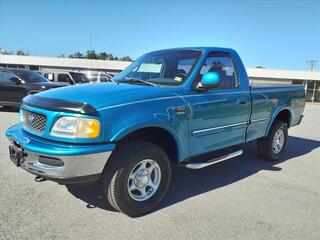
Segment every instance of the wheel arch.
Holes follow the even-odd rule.
[[[155,125],[141,126],[136,126],[132,128],[123,131],[113,138],[112,141],[114,141],[119,145],[124,144],[125,142],[137,140],[148,141],[156,144],[160,146],[168,155],[170,161],[174,162],[178,162],[182,155],[182,143],[180,138],[179,140],[178,134],[173,130],[169,128],[165,128],[165,127],[154,124]]]
[[[287,128],[290,128],[292,120],[292,113],[290,109],[286,107],[282,108],[281,108],[274,113],[272,117],[272,119],[269,124],[266,133],[267,136],[269,132],[271,127],[276,120],[280,120],[287,124]]]

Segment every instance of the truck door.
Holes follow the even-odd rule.
[[[16,75],[10,71],[4,70],[0,70],[0,105],[2,104],[6,106],[9,106],[18,105],[23,97],[24,97],[24,93],[25,89],[24,88],[21,84],[21,82],[19,83]]]
[[[189,124],[189,144],[190,154],[193,156],[203,153],[212,151],[241,143],[245,141],[245,133],[248,122],[250,111],[250,94],[246,87],[248,86],[241,86],[240,80],[237,76],[231,56],[226,52],[212,52],[207,57],[205,62],[198,73],[194,83],[195,89],[192,95],[187,96],[190,111]],[[205,90],[196,90],[196,86],[200,81],[203,75],[208,72],[216,72],[220,74],[221,83],[218,87]]]

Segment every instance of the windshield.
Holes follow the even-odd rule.
[[[14,70],[13,72],[20,78],[24,81],[28,83],[48,82],[49,80],[44,77],[38,73],[36,72],[24,70]]]
[[[140,84],[144,83],[137,81],[131,81],[134,80],[142,80],[151,83],[159,85],[177,86],[183,83],[187,78],[191,72],[201,54],[201,51],[191,50],[165,50],[146,54],[141,57],[113,78],[114,81]]]
[[[80,73],[70,72],[71,75],[73,79],[76,83],[81,82],[89,82],[88,78],[84,75],[86,74]]]

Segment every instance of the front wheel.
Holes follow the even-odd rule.
[[[107,165],[102,177],[103,189],[106,197],[111,205],[116,209],[132,217],[136,217],[148,213],[158,205],[162,201],[166,194],[171,180],[171,165],[167,155],[159,146],[152,143],[142,141],[138,141],[125,144],[116,151],[110,160],[113,161],[108,165]]]
[[[266,160],[275,161],[280,160],[278,159],[282,158],[286,148],[288,135],[287,126],[284,122],[280,121],[275,121],[272,125],[267,136],[258,140],[258,151],[260,156]]]

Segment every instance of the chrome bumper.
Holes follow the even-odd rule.
[[[60,183],[74,183],[87,182],[96,180],[100,177],[106,163],[115,147],[115,143],[95,144],[82,145],[61,143],[48,140],[31,135],[24,132],[18,124],[6,130],[6,134],[12,145],[9,147],[11,160],[15,159],[13,162],[27,171],[33,174],[43,177],[47,179],[56,181]]]
[[[32,152],[24,151],[25,156],[23,158],[21,162],[21,167],[27,171],[33,174],[37,175],[53,180],[63,182],[63,180],[81,179],[82,177],[102,175],[101,174],[103,171],[104,167],[112,152],[105,152],[93,154],[84,155],[64,156],[47,156],[38,154]],[[49,160],[52,166],[45,162]]]

